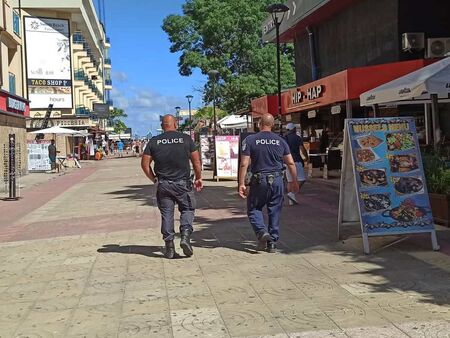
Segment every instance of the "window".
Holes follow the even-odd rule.
[[[11,73],[9,73],[9,92],[12,94],[16,94],[16,81],[15,74]]]
[[[20,16],[14,10],[13,12],[13,30],[16,35],[20,36]]]

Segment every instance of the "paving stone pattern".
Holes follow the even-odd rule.
[[[237,198],[235,182],[206,182],[206,188],[199,194],[193,257],[168,260],[162,258],[159,214],[155,206],[155,192],[140,172],[138,158],[101,160],[84,171],[74,171],[23,191],[23,199],[17,202],[0,202],[0,219],[0,337],[254,337],[318,337],[396,337],[450,337],[450,259],[446,253],[450,236],[447,229],[441,228],[438,234],[444,251],[432,253],[428,236],[416,236],[367,256],[363,255],[357,228],[348,230],[349,240],[336,241],[337,189],[318,180],[306,183],[299,206],[284,208],[279,253],[271,254],[255,251],[254,236],[246,219],[245,202]],[[393,239],[371,240],[372,247],[379,248]],[[27,199],[39,197],[39,204]]]

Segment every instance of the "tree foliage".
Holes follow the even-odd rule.
[[[111,124],[114,128],[114,132],[118,134],[120,134],[124,132],[128,127],[127,126],[123,120],[124,119],[129,116],[123,111],[125,110],[117,108],[114,107],[112,111],[110,113],[110,122]]]
[[[261,28],[263,21],[269,16],[265,9],[273,0],[187,0],[183,6],[183,15],[170,15],[164,19],[162,28],[168,34],[171,44],[170,52],[180,53],[178,68],[181,75],[187,76],[191,75],[194,69],[199,69],[203,74],[207,75],[209,71],[214,69],[219,71],[218,87],[216,85],[216,95],[218,103],[224,109],[231,112],[248,107],[251,99],[262,95],[275,93],[277,89],[276,44],[263,44],[261,38]],[[291,45],[282,46],[281,70],[282,86],[295,85],[295,78],[293,66],[293,49]],[[210,79],[205,85],[204,92],[204,102],[212,102],[212,84]]]

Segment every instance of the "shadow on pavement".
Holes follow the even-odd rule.
[[[97,252],[102,253],[115,253],[132,254],[141,255],[149,257],[160,258],[164,257],[163,254],[162,247],[158,246],[152,246],[130,245],[126,245],[122,246],[117,244],[110,244],[106,245],[103,245],[103,247],[98,249]]]
[[[308,182],[303,189],[299,199],[300,205],[293,207],[284,206],[281,221],[281,237],[278,247],[280,254],[288,255],[293,254],[304,254],[312,269],[325,269],[335,274],[344,273],[340,269],[350,268],[349,277],[362,282],[354,282],[372,293],[405,293],[420,294],[420,302],[444,305],[450,305],[450,258],[445,254],[432,252],[429,235],[414,235],[393,246],[385,248],[368,256],[363,254],[359,227],[346,229],[347,240],[337,240],[337,226],[338,188],[316,182]],[[204,248],[226,248],[252,254],[257,254],[255,237],[246,215],[245,202],[237,196],[235,187],[217,186],[207,186],[202,193],[197,194],[197,207],[192,246]],[[117,198],[139,201],[144,205],[154,205],[155,188],[151,185],[132,185],[123,190],[109,193]],[[308,260],[311,254],[340,257],[339,263],[332,262],[317,263]],[[375,250],[393,241],[393,237],[371,238],[371,249]],[[437,232],[441,245],[450,241],[450,232],[442,229]],[[132,246],[113,249],[106,248],[107,252],[119,252],[130,253]],[[377,278],[377,283],[365,282],[363,276]]]

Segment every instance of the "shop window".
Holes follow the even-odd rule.
[[[15,74],[11,73],[9,73],[9,92],[12,94],[16,94],[16,79]]]
[[[14,10],[13,12],[13,30],[16,35],[20,37],[20,16]]]

